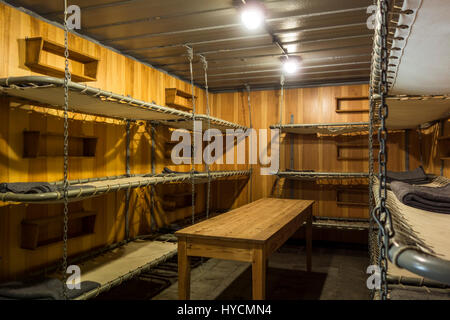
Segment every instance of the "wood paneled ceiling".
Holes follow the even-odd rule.
[[[198,53],[208,60],[208,84],[211,91],[240,90],[247,84],[252,88],[271,88],[280,86],[281,58],[286,53],[302,57],[302,68],[295,74],[286,76],[286,86],[301,86],[336,83],[368,81],[373,31],[368,29],[366,23],[368,18],[367,7],[372,4],[373,0],[272,0],[260,1],[266,10],[266,20],[264,28],[254,31],[247,30],[240,21],[240,7],[244,1],[238,0],[78,0],[68,2],[81,8],[81,28],[78,32],[183,79],[189,80],[189,66],[186,53],[186,45],[194,49],[194,80],[197,85],[204,86],[203,68]],[[63,18],[63,1],[21,0],[8,0],[11,5],[28,9],[50,20],[61,23]]]

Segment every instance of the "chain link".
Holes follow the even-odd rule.
[[[191,208],[192,209],[191,216],[191,221],[193,225],[195,222],[195,183],[194,178],[196,151],[194,147],[194,142],[196,138],[195,125],[195,121],[196,119],[195,114],[196,104],[194,83],[193,68],[193,48],[186,46],[187,50],[187,56],[189,61],[190,69],[190,79],[192,94],[192,98],[193,108],[192,110],[193,140],[191,144],[191,159],[192,163],[191,172],[191,189],[192,193],[191,200],[192,201]]]
[[[63,224],[63,254],[62,261],[63,283],[63,296],[66,301],[68,299],[67,284],[67,256],[68,258],[67,249],[68,220],[68,189],[69,185],[68,180],[68,134],[68,120],[69,98],[69,83],[71,80],[71,74],[69,68],[69,58],[68,35],[69,30],[67,22],[67,0],[64,0],[64,27],[65,49],[64,53],[65,59],[65,67],[64,90],[64,163],[63,198],[64,203]]]
[[[387,0],[378,0],[378,6],[379,36],[380,40],[378,44],[380,48],[379,52],[378,67],[380,74],[378,85],[378,91],[380,102],[378,113],[380,124],[378,131],[378,137],[380,148],[378,155],[379,173],[378,172],[379,184],[378,192],[379,202],[376,208],[374,208],[371,214],[379,228],[378,235],[378,244],[380,252],[377,261],[379,266],[381,279],[380,296],[381,300],[386,300],[388,295],[387,273],[388,265],[388,260],[389,238],[394,236],[390,212],[386,205],[387,193],[386,172],[387,174],[387,160],[388,160],[386,143],[388,136],[388,132],[386,126],[386,120],[388,117],[388,107],[386,100],[388,93],[387,71],[388,57],[387,39],[388,33],[388,20],[389,4]],[[373,90],[370,94],[373,95]]]
[[[204,73],[205,84],[206,102],[206,106],[208,119],[207,124],[208,122],[208,133],[211,128],[210,108],[209,99],[209,91],[207,74],[208,64],[206,59],[204,56],[200,55],[201,60],[203,65]],[[206,219],[210,218],[209,217],[210,207],[211,179],[210,170],[209,164],[206,164],[206,169],[208,176],[207,188],[206,205]],[[208,138],[210,138],[209,135]]]

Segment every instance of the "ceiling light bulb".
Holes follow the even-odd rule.
[[[243,10],[241,14],[241,19],[246,28],[250,30],[254,30],[258,28],[262,25],[264,19],[264,15],[262,10],[256,6],[248,6],[243,9]]]
[[[296,60],[292,59],[289,59],[284,62],[283,67],[284,72],[288,74],[294,74],[299,68],[299,64]]]

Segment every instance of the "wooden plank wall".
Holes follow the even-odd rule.
[[[9,99],[0,96],[0,182],[56,181],[63,179],[63,158],[22,159],[23,140],[22,135],[23,130],[39,130],[43,132],[63,132],[63,123],[60,111],[55,116],[11,108]],[[88,83],[91,86],[163,105],[165,101],[165,88],[177,88],[190,93],[189,84],[136,61],[74,35],[70,35],[69,42],[72,47],[99,58],[98,81]],[[23,219],[38,218],[57,215],[62,212],[62,205],[45,205],[0,204],[0,280],[10,279],[58,260],[62,254],[61,243],[56,243],[31,251],[20,248],[20,226]],[[83,117],[86,121],[70,120],[70,133],[76,135],[80,134],[98,137],[96,157],[89,159],[69,159],[69,179],[119,175],[125,173],[125,143],[126,133],[124,124],[115,124],[107,119],[91,117]],[[59,43],[64,43],[63,30],[39,20],[1,3],[0,6],[0,77],[34,75],[24,65],[25,46],[23,41],[27,37],[43,36]],[[125,222],[124,215],[125,192],[118,192],[69,205],[71,212],[82,209],[97,211],[95,234],[69,240],[69,256],[124,239]],[[149,129],[142,125],[134,124],[132,128],[131,143],[131,173],[151,173],[151,143]],[[130,236],[149,233],[152,222],[149,207],[149,188],[136,190],[132,193],[130,205]],[[167,128],[157,127],[156,144],[156,172],[160,172],[169,163],[164,157],[164,141],[170,138]],[[190,215],[190,208],[165,213],[157,201],[156,223],[160,226]],[[247,202],[247,193],[243,189],[241,198],[236,192],[227,201],[215,201],[211,203],[220,205],[225,209],[232,206],[241,205]],[[240,122],[239,113],[230,105],[212,113],[226,120]],[[220,192],[225,185],[228,190],[245,188],[246,180],[230,181],[221,186],[218,182],[213,184],[213,191]],[[190,184],[157,187],[157,194],[190,191]],[[196,87],[197,113],[206,113],[205,92]],[[198,185],[197,212],[204,212],[204,185]],[[170,168],[182,171],[190,171],[190,165],[170,166]],[[48,57],[46,62],[50,64],[62,63],[58,58]],[[211,169],[231,169],[230,166],[217,166]],[[202,170],[202,164],[195,169]],[[73,115],[78,120],[80,115]]]
[[[63,178],[63,158],[22,159],[23,138],[21,133],[25,130],[39,130],[43,132],[63,132],[61,113],[53,115],[10,108],[10,99],[0,96],[0,182],[55,181]],[[173,87],[190,92],[189,84],[82,38],[71,35],[69,40],[72,47],[100,58],[98,81],[88,85],[164,105],[164,88]],[[246,179],[234,179],[212,183],[212,210],[226,210],[271,195],[291,196],[291,187],[295,197],[318,200],[314,210],[315,215],[343,217],[368,217],[367,208],[337,207],[335,201],[335,187],[301,183],[277,184],[274,176],[260,176],[260,165],[254,165],[250,188]],[[40,205],[0,204],[0,281],[14,278],[60,259],[62,252],[60,242],[32,251],[20,248],[20,224],[23,219],[37,218],[58,215],[63,210],[61,205]],[[82,134],[98,137],[96,158],[91,159],[70,159],[69,179],[125,174],[125,125],[113,123],[105,118],[81,117],[85,120],[70,120],[70,130],[72,134]],[[33,75],[24,65],[24,41],[26,37],[43,36],[63,44],[63,30],[0,3],[0,77]],[[367,114],[337,114],[334,110],[334,98],[340,96],[366,96],[369,89],[366,85],[286,90],[283,123],[288,123],[293,113],[295,122],[300,123],[360,121],[366,120]],[[69,205],[71,211],[83,209],[97,212],[95,234],[69,240],[69,254],[74,255],[124,239],[124,192],[119,192]],[[190,192],[190,183],[156,187],[156,212],[153,222],[149,211],[151,199],[149,189],[140,189],[133,191],[130,204],[130,237],[151,232],[152,223],[162,226],[191,215],[191,208],[186,208],[164,213],[161,206],[161,200],[164,194]],[[334,171],[366,171],[367,161],[337,161],[336,156],[336,138],[320,138],[313,136],[294,137],[294,168]],[[248,126],[250,122],[246,92],[211,94],[211,115]],[[253,128],[264,129],[279,121],[279,90],[251,92]],[[150,129],[144,125],[133,124],[132,129],[131,152],[131,173],[147,173],[151,171],[151,148]],[[189,171],[190,165],[173,166],[164,156],[165,142],[170,139],[170,129],[161,126],[156,128],[156,172],[161,172],[165,166],[181,171]],[[436,160],[436,130],[427,130],[422,139],[424,167],[430,172],[439,173],[440,162]],[[390,135],[389,150],[389,170],[404,170],[404,141],[403,134]],[[410,140],[411,169],[420,163],[417,133],[412,132]],[[205,184],[195,186],[198,191],[196,213],[205,212]],[[289,167],[289,138],[283,137],[281,168]],[[250,167],[246,164],[214,164],[211,170],[242,170]],[[197,87],[195,93],[198,97],[197,109],[198,113],[206,113],[205,92]],[[47,63],[61,63],[55,58],[49,58]],[[450,127],[447,121],[445,134],[450,134]],[[203,165],[197,165],[196,170],[204,170]],[[447,162],[444,174],[449,174]],[[74,119],[80,119],[79,115],[74,115]]]
[[[282,135],[282,143],[280,149],[280,169],[290,168],[290,142],[293,137],[294,151],[293,155],[294,163],[294,169],[334,172],[368,172],[368,160],[337,160],[337,144],[367,144],[368,134],[333,137],[310,135]],[[285,95],[282,116],[282,123],[290,123],[292,114],[296,123],[312,123],[353,122],[368,121],[368,113],[339,113],[335,112],[336,97],[356,97],[368,95],[368,85],[349,85],[341,86],[291,89],[285,90]],[[318,183],[278,180],[271,176],[262,176],[259,171],[261,166],[257,164],[254,168],[252,179],[252,201],[263,197],[274,196],[291,197],[316,200],[314,208],[314,215],[319,216],[350,218],[368,218],[368,209],[360,206],[344,205],[336,205],[336,192],[343,187],[348,192],[352,192],[354,187],[359,189],[368,187],[353,186],[351,181],[349,186],[340,186],[335,183]],[[439,174],[441,162],[437,158],[437,138],[439,131],[438,125],[422,132],[422,144],[419,143],[419,135],[417,130],[411,130],[409,136],[410,169],[414,169],[421,165],[419,144],[422,148],[422,164],[427,173]],[[254,129],[267,128],[271,125],[279,123],[280,115],[280,89],[270,91],[252,91],[250,95],[252,108],[252,121]],[[388,170],[399,171],[405,170],[405,136],[403,132],[391,132],[388,139]],[[241,116],[248,125],[247,92],[235,92],[218,94],[214,96],[214,105],[218,107],[227,102],[234,100],[245,106]],[[444,136],[450,133],[450,125],[448,120],[445,124]],[[449,176],[449,168],[447,160],[444,164],[444,175]],[[374,142],[377,143],[377,136],[374,134]],[[377,163],[373,168],[378,171]]]

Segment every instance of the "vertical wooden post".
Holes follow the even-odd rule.
[[[252,271],[252,284],[253,300],[265,300],[266,278],[266,259],[263,245],[260,247],[256,247],[253,252]]]
[[[182,300],[190,300],[190,259],[187,255],[187,243],[185,237],[180,237],[178,240],[178,273],[179,277],[178,281],[179,299]]]
[[[310,272],[312,271],[312,208],[311,206],[308,210],[307,216],[306,235],[306,241],[307,261],[307,271]]]

